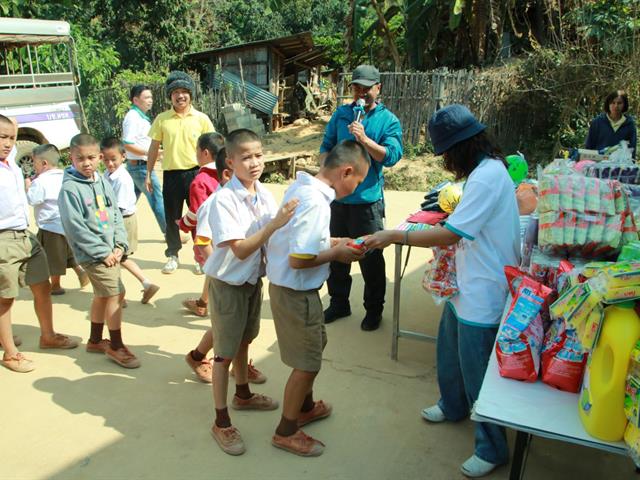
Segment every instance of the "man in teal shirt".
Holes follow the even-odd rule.
[[[320,162],[336,144],[344,140],[356,140],[364,146],[370,157],[370,169],[364,180],[352,194],[331,204],[331,236],[356,238],[384,229],[383,167],[391,167],[399,161],[403,153],[401,125],[397,117],[378,101],[381,87],[379,71],[373,66],[361,65],[353,71],[351,86],[354,100],[351,104],[340,106],[334,113],[326,128],[320,151]],[[359,263],[365,284],[364,297],[365,316],[360,327],[366,331],[376,330],[381,322],[386,286],[386,275],[384,258],[381,250],[374,250],[366,255]],[[332,262],[330,266],[330,275],[327,282],[330,298],[330,306],[324,311],[325,323],[331,323],[337,319],[351,315],[349,297],[352,280],[350,274],[350,265]],[[360,99],[364,100],[364,110],[358,119],[358,108],[356,102]]]

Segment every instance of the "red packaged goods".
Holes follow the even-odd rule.
[[[516,291],[508,314],[500,328],[497,338],[496,353],[500,376],[534,383],[538,376],[543,336],[543,327],[541,315],[541,309],[552,293],[551,289],[522,274],[518,276],[509,266],[505,271],[508,279],[510,279],[511,288]]]
[[[456,273],[455,259],[456,245],[446,247],[435,247],[432,249],[434,257],[429,263],[425,272],[423,279],[423,288],[431,293],[435,303],[439,304],[455,296],[458,292]]]
[[[541,357],[541,378],[543,382],[560,390],[575,393],[579,392],[581,385],[588,354],[582,347],[575,330],[567,329],[564,320],[555,320],[545,337],[545,341]]]

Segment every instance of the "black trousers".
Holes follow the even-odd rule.
[[[163,185],[162,190],[166,224],[166,240],[167,248],[165,251],[165,256],[177,256],[182,244],[180,237],[179,229],[175,221],[182,217],[183,205],[185,201],[189,206],[189,188],[199,169],[200,168],[196,167],[188,170],[169,170],[163,172]]]
[[[332,237],[347,237],[354,238],[369,234],[384,229],[383,221],[384,217],[384,200],[373,203],[353,205],[349,204],[342,204],[334,201],[331,205],[331,212],[330,231]],[[365,285],[364,292],[364,305],[366,312],[374,314],[382,314],[386,288],[386,276],[385,263],[382,250],[374,250],[369,253],[359,262]],[[330,275],[327,281],[331,304],[337,308],[346,308],[349,304],[349,299],[352,280],[350,274],[351,265],[338,262],[330,262]]]

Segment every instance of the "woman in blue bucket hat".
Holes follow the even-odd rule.
[[[428,126],[435,153],[442,156],[444,168],[455,175],[457,180],[466,180],[461,201],[444,225],[425,231],[380,231],[370,236],[364,244],[369,248],[383,248],[393,243],[424,247],[457,245],[455,257],[459,293],[445,304],[439,327],[437,343],[437,376],[441,396],[437,404],[422,410],[422,417],[429,422],[459,421],[467,417],[479,394],[508,294],[508,287],[504,273],[504,266],[520,264],[519,214],[513,183],[499,150],[486,134],[486,129],[465,106],[455,104],[443,108],[434,113]],[[470,478],[484,476],[500,465],[508,462],[509,454],[504,428],[488,423],[475,423],[475,453],[461,465],[462,473]]]

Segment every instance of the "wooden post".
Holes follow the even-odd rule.
[[[240,57],[238,59],[240,75],[242,84],[242,90],[244,105],[248,106],[247,98],[246,93],[246,89],[243,72],[242,61]]]

